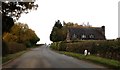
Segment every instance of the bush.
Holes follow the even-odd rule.
[[[66,46],[65,42],[61,41],[60,43],[59,41],[59,46],[58,50],[61,51],[66,51],[67,44]]]
[[[28,41],[25,42],[26,47],[30,48],[31,46],[32,48],[32,44]]]
[[[79,41],[75,42],[76,41],[72,42],[74,41],[66,42],[61,42],[63,41],[59,42],[55,42],[51,44],[53,45],[51,45],[53,49],[57,50],[62,51],[74,52],[83,54],[85,49],[89,51],[91,54],[102,57],[113,59],[119,60],[120,62],[120,41],[108,40],[84,40],[82,41],[83,40]]]
[[[91,47],[92,49],[93,42],[85,41],[87,42],[81,42],[71,43],[67,43],[67,46],[66,51],[70,52],[74,52],[81,53],[83,54],[85,49],[86,50],[87,50],[91,52]]]
[[[64,51],[66,51],[66,46],[67,46],[65,42],[61,41],[60,42],[56,42],[52,43],[50,47],[55,50]]]
[[[58,50],[56,48],[57,46],[55,44],[56,42],[52,43],[51,42],[50,48],[55,49],[53,50]]]
[[[8,51],[10,54],[18,52],[26,49],[26,46],[22,44],[14,42],[9,42],[8,44],[7,42],[8,50]]]
[[[5,41],[3,39],[2,44],[2,56],[6,56],[8,53],[8,47]]]

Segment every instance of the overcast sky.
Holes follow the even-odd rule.
[[[36,2],[39,6],[37,11],[31,11],[31,12],[27,14],[23,14],[19,20],[19,22],[27,23],[31,29],[35,30],[36,33],[40,38],[41,39],[39,43],[50,43],[49,36],[51,32],[53,26],[58,19],[62,21],[61,22],[65,21],[66,22],[72,22],[80,24],[84,23],[87,24],[87,22],[94,27],[100,27],[104,25],[106,29],[106,38],[109,39],[116,39],[118,36],[118,1],[120,1],[120,0],[37,0]]]

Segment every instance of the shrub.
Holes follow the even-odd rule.
[[[2,56],[6,56],[8,53],[8,47],[5,41],[3,39],[2,44]]]
[[[67,46],[65,42],[61,41],[60,43],[59,41],[59,51],[66,51],[66,48]]]
[[[63,41],[59,42],[56,42],[52,43],[52,48],[56,50],[63,51],[74,52],[78,53],[82,53],[83,54],[85,49],[89,51],[91,54],[102,57],[113,59],[120,60],[120,41],[108,40],[84,40],[82,41],[83,40],[79,41],[75,42],[76,41],[72,42],[74,41],[66,42],[61,42]]]
[[[25,43],[26,47],[30,48],[32,45],[29,41],[26,41]]]
[[[7,42],[8,50],[8,51],[10,54],[18,52],[26,49],[26,46],[22,44],[14,42],[9,42],[8,44]]]
[[[53,43],[51,43],[50,48],[53,48],[51,49],[57,50],[56,47],[58,46],[54,45],[57,43],[55,42]]]

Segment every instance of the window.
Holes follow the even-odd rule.
[[[93,38],[94,38],[94,34],[93,36],[92,34],[88,37]]]
[[[75,34],[74,33],[73,38],[77,38]]]
[[[72,37],[72,40],[76,40],[77,39],[77,35],[75,33]]]
[[[86,34],[85,36],[83,33],[82,38],[86,38]]]

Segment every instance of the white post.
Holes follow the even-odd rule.
[[[87,54],[87,50],[85,50],[84,53],[85,57]]]
[[[90,55],[90,52],[88,52],[88,55]]]

